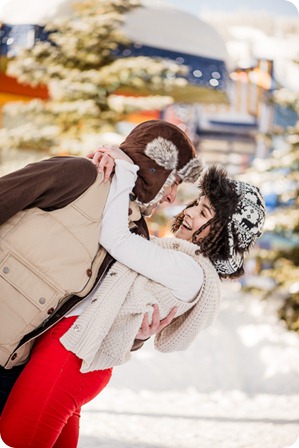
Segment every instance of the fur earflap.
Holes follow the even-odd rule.
[[[203,165],[201,159],[197,158],[193,158],[182,168],[177,172],[178,176],[184,181],[193,183],[197,181],[202,172],[203,169]]]
[[[170,174],[162,187],[155,197],[149,202],[145,204],[140,202],[136,198],[135,202],[139,205],[140,209],[144,211],[144,206],[145,208],[145,209],[154,205],[156,205],[162,200],[165,190],[167,187],[172,185],[176,180],[176,174],[175,170],[170,173]]]
[[[159,136],[147,144],[145,150],[145,154],[159,165],[167,170],[172,170],[177,167],[178,159],[178,150],[174,143],[164,138]]]

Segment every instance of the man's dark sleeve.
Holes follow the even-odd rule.
[[[136,351],[143,347],[143,346],[146,341],[147,340],[151,338],[148,338],[144,340],[135,339],[132,347],[130,351]]]
[[[142,217],[139,221],[135,222],[136,226],[135,228],[131,229],[131,232],[139,235],[144,237],[149,240],[150,238],[148,227],[144,217]],[[146,340],[151,339],[149,338],[148,338],[144,340],[135,339],[133,345],[131,349],[131,351],[136,351],[143,347],[144,344]]]
[[[95,180],[97,176],[97,170],[90,160],[82,157],[61,157],[51,158],[30,164],[21,169],[6,175],[0,178],[0,225],[20,211],[29,208],[37,207],[47,211],[49,211],[61,208],[69,204],[82,194]]]

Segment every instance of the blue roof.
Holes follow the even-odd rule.
[[[118,57],[123,57],[142,56],[164,58],[169,59],[179,64],[188,66],[189,72],[186,78],[190,84],[193,84],[199,86],[213,88],[217,90],[226,90],[229,81],[228,72],[224,61],[205,57],[197,56],[185,53],[139,44],[133,44],[128,47],[120,47],[113,52]]]
[[[205,87],[212,90],[225,91],[227,88],[229,80],[227,69],[224,61],[165,49],[139,44],[133,44],[127,47],[122,46],[116,49],[113,53],[117,58],[122,57],[142,56],[164,58],[169,59],[179,64],[187,65],[189,69],[189,73],[185,77],[190,84],[200,87]],[[37,40],[48,40],[49,33],[45,31],[43,26],[30,24],[22,25],[13,25],[3,24],[0,29],[0,55],[9,56],[14,56],[21,47],[32,47]]]

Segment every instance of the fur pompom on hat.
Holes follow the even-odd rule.
[[[202,170],[202,162],[197,158],[195,149],[189,137],[178,127],[166,121],[160,120],[151,120],[142,123],[135,127],[120,146],[120,147],[133,161],[139,168],[136,184],[133,191],[138,202],[146,206],[150,206],[158,203],[162,199],[164,187],[173,183],[177,175],[182,181],[194,183],[199,177]]]

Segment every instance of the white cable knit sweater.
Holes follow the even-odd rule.
[[[158,239],[154,238],[153,241],[165,248],[182,251],[194,258],[200,265],[204,273],[203,285],[197,297],[190,303],[183,302],[175,298],[169,289],[135,272],[117,261],[109,271],[91,302],[64,336],[60,339],[65,348],[76,354],[82,361],[81,371],[86,372],[104,369],[124,363],[130,359],[130,351],[135,337],[141,324],[145,312],[152,313],[152,305],[156,303],[159,305],[161,319],[167,316],[173,307],[177,307],[177,316],[166,328],[155,336],[155,348],[162,352],[167,352],[185,350],[202,330],[211,325],[219,310],[221,296],[220,291],[220,280],[211,262],[200,254],[197,246],[187,241],[175,238],[166,238]]]

